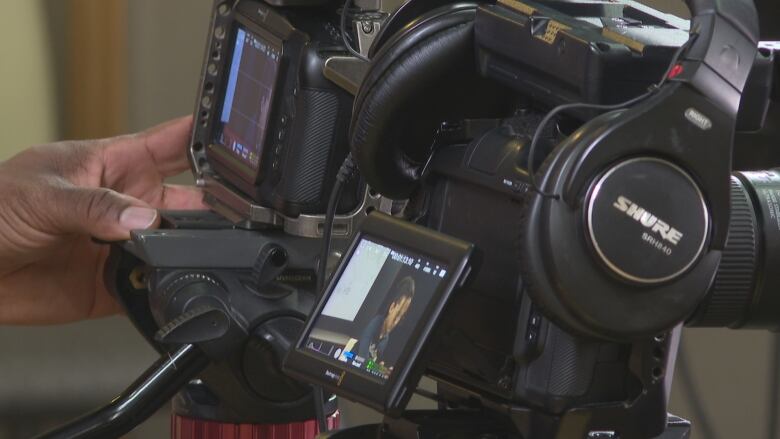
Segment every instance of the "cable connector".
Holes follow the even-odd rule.
[[[357,168],[356,164],[355,164],[351,153],[348,154],[340,168],[336,176],[337,180],[343,184],[348,182],[355,175]]]

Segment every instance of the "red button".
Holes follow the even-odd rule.
[[[668,76],[669,79],[673,79],[675,78],[684,72],[684,67],[680,64],[676,64],[671,70]]]

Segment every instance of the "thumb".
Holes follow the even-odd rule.
[[[142,201],[106,188],[73,188],[62,198],[64,211],[60,223],[63,232],[84,234],[106,241],[112,241],[129,239],[131,230],[147,229],[155,227],[159,224],[159,216],[158,211]]]

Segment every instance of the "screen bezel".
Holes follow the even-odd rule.
[[[269,149],[269,139],[273,138],[276,131],[275,120],[279,108],[278,95],[284,81],[286,63],[284,41],[248,18],[237,14],[232,24],[229,35],[226,55],[222,65],[224,72],[217,90],[218,99],[214,108],[208,142],[209,150],[213,153],[213,157],[238,174],[245,181],[251,184],[255,184],[264,178],[265,157]],[[261,39],[280,53],[276,74],[271,93],[271,102],[267,119],[266,131],[257,165],[253,166],[239,157],[225,145],[215,142],[215,135],[218,128],[221,124],[221,116],[226,97],[230,74],[230,70],[237,41],[238,32],[241,27],[246,31]]]
[[[473,245],[429,229],[374,212],[364,222],[327,286],[325,292],[319,300],[297,342],[286,358],[284,368],[291,374],[306,381],[319,385],[337,394],[393,416],[400,415],[426,367],[419,360],[441,314],[453,291],[461,284],[468,272],[470,258],[474,250]],[[408,343],[399,356],[389,377],[385,380],[367,374],[348,366],[344,367],[304,347],[317,319],[321,314],[359,243],[364,238],[385,245],[399,247],[447,265],[449,272],[433,293],[423,314],[411,332]],[[326,372],[330,372],[331,378],[326,378]],[[333,379],[334,371],[338,378]]]

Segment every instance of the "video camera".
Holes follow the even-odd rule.
[[[731,174],[735,135],[767,164],[774,140],[766,142],[767,114],[777,114],[778,86],[777,46],[759,43],[752,2],[691,2],[695,20],[687,21],[634,2],[501,0],[486,4],[420,0],[401,2],[359,0],[338,4],[325,0],[216,0],[196,107],[190,162],[212,212],[166,212],[161,230],[134,232],[130,241],[113,245],[104,279],[138,329],[162,355],[161,361],[112,405],[46,437],[102,437],[122,434],[173,396],[175,430],[219,424],[288,425],[309,437],[337,426],[336,394],[386,413],[385,424],[335,432],[324,437],[685,438],[691,425],[665,412],[681,325],[775,328],[772,263],[779,175],[776,171]],[[417,412],[404,410],[415,391],[437,401],[441,410]],[[435,395],[416,388],[423,374],[438,382]]]
[[[353,281],[350,299],[363,304],[356,316],[331,313],[342,300],[344,279],[334,279],[286,364],[291,373],[391,415],[401,415],[397,399],[412,392],[418,378],[410,364],[425,363],[425,374],[438,382],[437,400],[450,410],[389,423],[387,437],[408,437],[413,429],[422,437],[476,437],[481,433],[505,437],[661,437],[668,428],[666,408],[679,333],[676,325],[773,328],[777,319],[769,280],[760,280],[773,257],[771,227],[760,221],[773,221],[775,172],[735,173],[728,189],[734,131],[760,131],[765,124],[773,81],[777,81],[775,49],[759,44],[747,5],[697,15],[692,24],[636,3],[499,1],[495,4],[443,8],[421,18],[376,57],[358,95],[352,127],[352,149],[362,173],[374,190],[393,198],[411,198],[405,218],[475,246],[481,258],[471,280],[452,294],[443,311],[426,313],[412,328],[438,322],[423,351],[399,328],[407,368],[385,384],[386,393],[355,382],[371,371],[380,356],[364,354],[366,316],[373,314],[376,291],[393,285],[380,276],[394,264],[391,255],[370,286]],[[447,91],[475,87],[472,72],[506,88],[481,90],[492,97],[487,108],[473,104],[454,117],[452,111],[464,97]],[[725,39],[723,52],[742,60],[741,67],[701,55]],[[393,251],[441,258],[429,243]],[[399,135],[399,127],[409,127],[408,108],[421,108],[419,125]],[[346,254],[342,277],[366,257]],[[444,72],[458,72],[458,85],[436,83]],[[718,13],[745,26],[732,32]],[[336,330],[334,318],[353,322],[352,327]],[[424,106],[434,99],[443,112]],[[713,71],[722,78],[698,77]]]
[[[314,219],[300,216],[325,214],[328,192],[335,182],[338,169],[347,154],[348,144],[346,134],[351,115],[352,95],[325,77],[325,65],[344,57],[345,51],[339,29],[339,16],[334,8],[324,9],[315,2],[303,8],[275,8],[256,2],[239,2],[232,6],[225,2],[216,9],[202,77],[202,85],[190,154],[194,172],[208,190],[207,201],[219,212],[231,219],[262,225],[282,225],[288,217],[302,228]],[[352,183],[338,211],[350,214],[361,202],[358,184]]]

